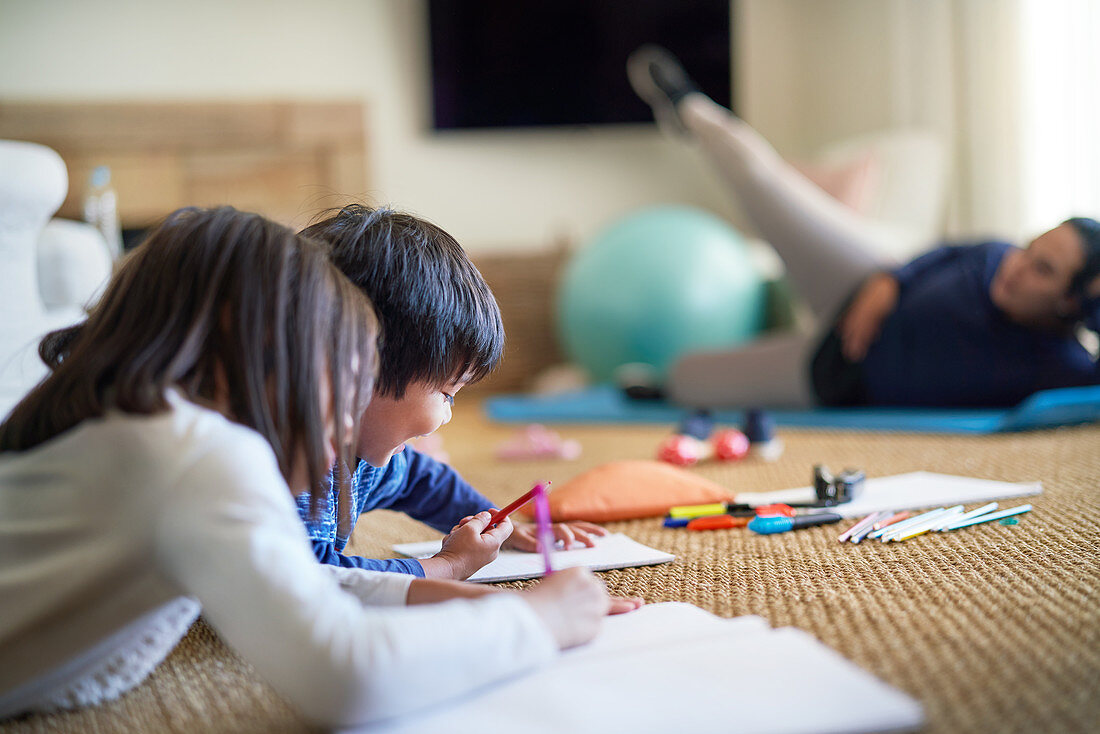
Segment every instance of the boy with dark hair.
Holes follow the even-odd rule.
[[[431,433],[449,421],[456,392],[490,374],[503,354],[504,332],[499,308],[487,284],[454,238],[437,226],[412,215],[383,208],[350,205],[301,232],[326,244],[337,267],[372,300],[381,323],[380,365],[373,398],[362,417],[351,481],[343,494],[335,481],[317,516],[311,514],[308,494],[298,498],[300,514],[307,526],[316,555],[323,563],[413,574],[417,576],[464,579],[495,558],[502,544],[521,550],[535,550],[535,530],[531,524],[505,522],[480,534],[464,520],[489,511],[495,505],[463,480],[452,468],[406,446],[405,441]],[[342,554],[359,515],[374,508],[400,511],[448,535],[439,554],[429,559],[370,559]],[[607,533],[597,525],[582,522],[555,525],[555,537],[568,545],[576,541],[592,546],[592,536]]]

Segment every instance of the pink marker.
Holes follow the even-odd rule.
[[[888,526],[906,519],[910,517],[911,513],[908,511],[902,511],[874,523],[873,530],[877,531]]]
[[[545,575],[550,575],[553,571],[551,563],[551,550],[554,546],[554,540],[551,528],[550,512],[546,488],[546,484],[540,483],[532,489],[535,508],[535,514],[539,549],[543,557],[545,568]]]
[[[850,527],[838,537],[838,542],[844,542],[854,535],[869,527],[875,522],[883,516],[883,512],[874,512],[867,516]]]

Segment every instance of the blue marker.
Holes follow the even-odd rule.
[[[691,519],[692,518],[676,518],[666,517],[662,525],[666,528],[682,528],[687,526]]]
[[[778,516],[755,517],[748,525],[749,529],[759,534],[773,534],[780,533],[795,529],[839,522],[843,516],[833,513],[818,513],[792,517]]]

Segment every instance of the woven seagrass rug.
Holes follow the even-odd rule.
[[[925,706],[929,732],[1100,732],[1100,425],[1026,433],[975,437],[781,430],[787,450],[775,464],[752,459],[734,464],[711,463],[691,469],[736,491],[769,490],[808,485],[812,464],[861,467],[872,477],[922,470],[1008,481],[1042,480],[1045,493],[1030,500],[1036,508],[1011,526],[993,523],[893,544],[838,544],[836,525],[771,536],[757,536],[742,529],[702,532],[663,529],[658,519],[613,523],[610,528],[678,556],[671,564],[601,573],[612,594],[643,596],[648,601],[688,601],[721,616],[761,615],[773,625],[802,627],[868,671],[918,699]],[[115,702],[93,709],[0,723],[0,732],[291,732],[309,729],[201,620],[159,669],[144,684]],[[441,434],[454,466],[491,498],[503,504],[543,477],[561,482],[588,468],[613,459],[650,458],[667,429],[649,426],[555,427],[585,448],[580,460],[506,463],[493,459],[493,448],[515,429],[482,420],[476,405],[466,404]],[[352,541],[353,552],[388,557],[391,543],[437,537],[433,531],[394,513],[380,512],[363,518]],[[729,665],[753,665],[750,660],[731,660]]]

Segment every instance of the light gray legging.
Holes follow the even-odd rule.
[[[732,349],[692,353],[678,361],[670,372],[667,386],[670,397],[681,404],[707,408],[758,406],[806,408],[814,403],[809,370],[812,353],[840,307],[860,283],[873,272],[894,264],[881,254],[888,232],[830,197],[784,161],[768,142],[746,123],[701,94],[692,94],[682,100],[677,109],[686,128],[713,162],[756,229],[784,261],[791,284],[813,312],[820,333],[791,333],[765,337]]]

